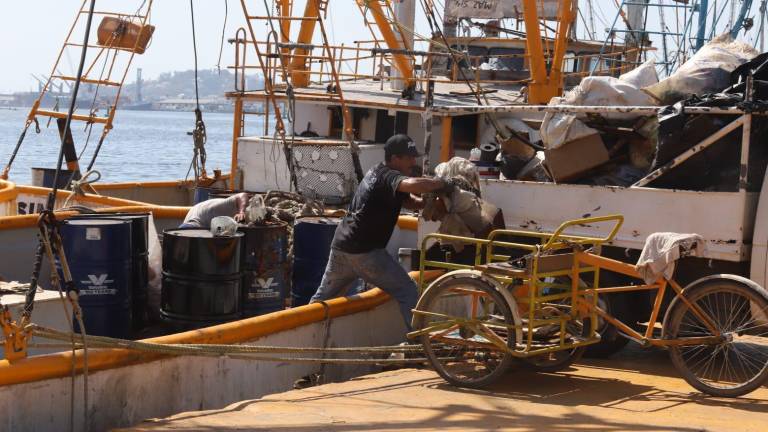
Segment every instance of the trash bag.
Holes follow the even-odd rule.
[[[629,164],[623,164],[615,167],[608,172],[585,179],[579,183],[583,184],[605,186],[613,186],[626,187],[630,186],[645,176],[646,171]]]
[[[692,115],[683,113],[683,108],[691,106],[704,107],[725,107],[736,106],[742,102],[742,96],[738,94],[726,94],[720,93],[691,98],[687,100],[666,108],[659,115],[658,143],[657,150],[651,170],[656,170],[736,119],[734,115],[716,115],[706,114]],[[738,128],[650,183],[652,187],[705,191],[735,191],[739,189],[739,178],[742,129]],[[768,157],[768,152],[760,139],[768,130],[768,122],[760,116],[754,116],[752,120],[747,190],[755,191],[760,189]]]
[[[741,65],[757,56],[758,52],[749,45],[741,41],[734,40],[729,34],[724,34],[713,39],[682,65],[670,76],[657,84],[645,89],[663,104],[673,104],[694,95],[700,95],[722,91],[731,84],[731,74]]]

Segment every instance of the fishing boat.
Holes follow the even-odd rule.
[[[733,191],[692,191],[642,186],[599,186],[530,178],[501,177],[498,156],[502,147],[525,148],[526,164],[536,162],[541,125],[550,114],[606,114],[618,107],[546,105],[590,76],[617,77],[640,66],[649,58],[670,75],[685,57],[653,56],[652,31],[632,24],[646,16],[650,7],[622,1],[608,37],[596,41],[594,24],[585,26],[588,38],[576,39],[577,4],[568,0],[487,2],[493,10],[469,10],[459,2],[447,2],[445,11],[437,11],[433,2],[387,1],[356,2],[372,40],[336,46],[329,42],[324,22],[332,17],[328,1],[307,1],[301,16],[290,1],[277,1],[273,9],[242,0],[243,25],[230,41],[235,53],[236,83],[228,95],[234,106],[230,173],[208,176],[205,167],[205,133],[201,110],[195,113],[193,180],[100,184],[81,181],[71,190],[59,190],[55,177],[47,186],[23,186],[0,179],[0,277],[22,284],[5,285],[4,306],[5,359],[0,362],[0,398],[8,427],[14,430],[87,429],[102,430],[193,409],[217,408],[291,388],[297,378],[315,375],[322,382],[342,380],[378,370],[385,354],[374,350],[366,354],[368,362],[329,364],[288,358],[264,363],[216,350],[215,346],[376,347],[400,343],[406,328],[394,324],[398,307],[377,288],[349,297],[243,318],[242,312],[222,313],[217,324],[158,336],[151,330],[87,347],[69,336],[72,313],[60,311],[69,302],[56,291],[40,292],[30,321],[41,325],[34,337],[20,330],[24,308],[29,309],[29,279],[33,258],[43,259],[35,236],[40,232],[40,211],[56,209],[56,219],[77,221],[78,213],[152,213],[148,238],[175,230],[192,204],[206,194],[230,191],[295,192],[304,199],[344,208],[363,172],[383,159],[383,143],[393,131],[409,134],[424,155],[423,173],[432,173],[437,162],[448,162],[454,155],[472,159],[482,174],[481,194],[502,209],[506,226],[550,233],[564,220],[590,215],[624,213],[627,221],[606,249],[607,256],[638,252],[649,233],[666,230],[703,233],[710,249],[684,266],[691,272],[683,281],[726,268],[764,285],[766,246],[761,215],[768,210],[759,185],[749,186],[745,172]],[[100,149],[113,125],[123,82],[135,55],[151,55],[151,0],[140,4],[136,12],[103,13],[97,44],[79,43],[72,39],[91,17],[85,0],[64,46],[100,51],[84,74],[64,77],[55,66],[49,79],[117,89],[104,115],[89,107],[67,113],[33,106],[23,130],[45,117],[61,120],[62,161],[70,172],[92,171],[96,157],[84,169],[73,155],[68,122],[79,121],[102,129],[95,131]],[[405,267],[422,263],[423,286],[446,270],[471,267],[472,263],[418,259],[408,264],[411,250],[426,250],[423,239],[437,230],[436,224],[409,213],[401,216],[387,251],[402,256]],[[267,118],[262,136],[244,136],[249,103],[263,103]],[[725,107],[716,113],[738,119],[723,135],[742,127],[749,147],[751,113]],[[685,44],[695,25],[676,35],[660,31],[662,44],[677,42],[677,51],[689,56],[695,48]],[[54,262],[44,262],[31,284],[51,288],[47,281],[59,271]],[[263,88],[247,89],[245,76],[256,69],[265,77]],[[418,6],[431,27],[429,36],[419,35],[414,24]],[[602,226],[574,226],[572,236],[605,234]],[[616,330],[601,349],[608,355],[624,345]],[[99,75],[98,60],[114,62],[114,75]],[[628,304],[626,298],[605,304],[618,316]],[[108,218],[106,226],[83,226],[86,238],[109,225],[122,226]],[[655,118],[659,106],[636,106],[632,110]],[[684,7],[684,23],[706,14]],[[225,274],[214,281],[223,288],[238,277]],[[86,274],[91,285],[104,284],[100,274]],[[716,34],[696,33],[702,44]],[[154,278],[172,277],[165,266]],[[729,24],[739,33],[743,17]],[[131,343],[136,335],[156,336]],[[649,218],[649,209],[666,208]],[[311,229],[329,229],[323,221]],[[620,18],[628,29],[615,27]]]

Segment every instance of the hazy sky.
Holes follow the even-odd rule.
[[[37,89],[37,83],[29,74],[45,75],[49,74],[59,50],[83,0],[32,0],[16,1],[2,0],[3,8],[0,14],[0,38],[3,42],[0,49],[0,64],[4,65],[0,73],[0,93]],[[189,9],[189,0],[153,0],[152,23],[156,28],[151,46],[144,55],[137,56],[132,70],[141,66],[145,78],[152,78],[165,71],[192,69],[193,57]],[[228,1],[229,9],[226,38],[232,38],[236,28],[245,25],[240,0],[198,0],[194,0],[196,20],[199,62],[199,68],[213,68],[217,62],[224,18],[224,3]],[[360,12],[351,0],[332,1],[328,19],[326,23],[329,37],[340,42],[371,38],[363,26]],[[96,0],[96,10],[115,10],[114,4],[123,10],[134,10],[141,4],[141,0]],[[78,58],[72,54],[71,62],[64,58],[62,72],[74,75]],[[233,48],[225,43],[222,67],[233,64]],[[258,6],[250,13],[265,14],[263,0],[249,0],[249,4]],[[304,9],[304,0],[297,0],[294,7],[297,15]],[[95,38],[95,30],[100,18],[96,18],[91,36]],[[130,73],[127,82],[133,82],[135,74]]]

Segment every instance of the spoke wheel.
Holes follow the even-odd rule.
[[[753,391],[768,379],[768,294],[763,288],[744,278],[728,275],[704,278],[694,283],[684,291],[687,299],[706,313],[714,326],[726,339],[720,343],[670,347],[671,359],[686,381],[696,389],[714,396],[723,397],[737,397]],[[704,323],[685,302],[675,299],[665,320],[665,337],[669,339],[714,336]]]
[[[437,280],[427,289],[417,305],[416,310],[428,312],[428,314],[415,313],[414,329],[432,329],[421,337],[426,356],[437,373],[452,385],[471,388],[481,388],[493,382],[504,374],[513,362],[513,357],[508,351],[501,348],[505,346],[511,350],[515,348],[515,331],[508,326],[514,325],[513,315],[505,300],[495,287],[476,272],[468,271],[458,271],[446,275]]]

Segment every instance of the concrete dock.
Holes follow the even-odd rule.
[[[768,387],[764,387],[744,397],[733,399],[712,398],[697,392],[678,376],[664,351],[630,348],[611,359],[603,360],[588,359],[560,373],[535,373],[521,366],[506,375],[504,379],[484,390],[469,390],[451,387],[432,371],[423,369],[403,369],[370,375],[349,381],[271,395],[260,399],[243,401],[218,410],[179,413],[169,418],[149,420],[129,430],[144,431],[168,431],[185,430],[208,431],[247,430],[292,431],[372,431],[431,430],[480,431],[490,430],[551,431],[583,430],[588,431],[764,431],[768,430]]]

